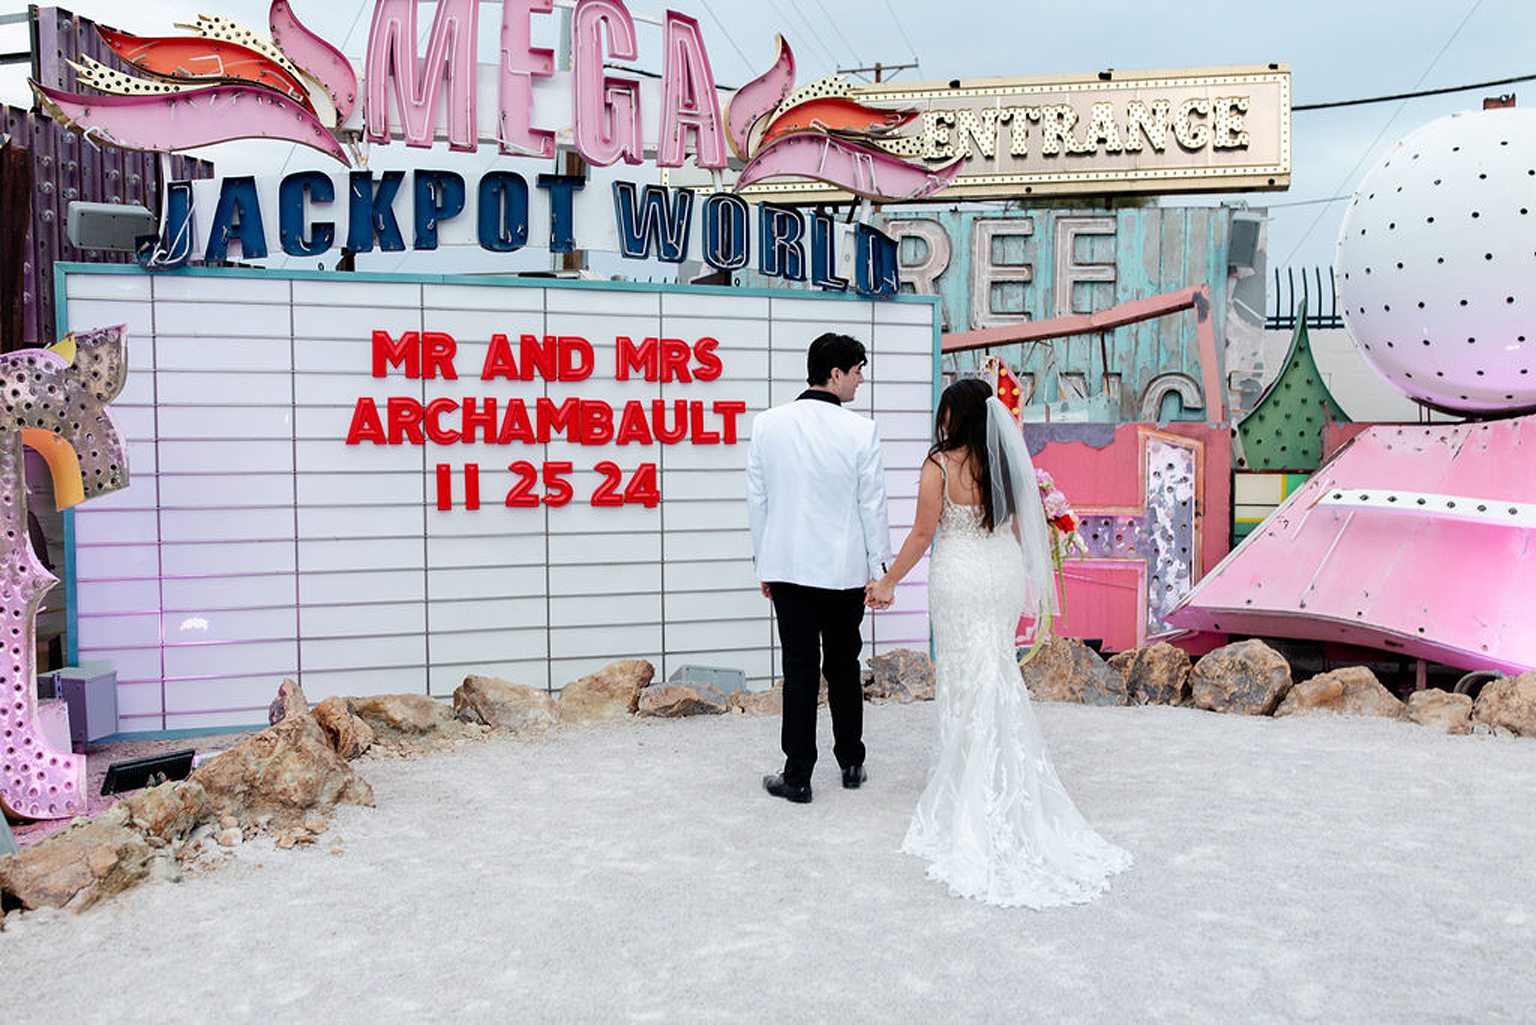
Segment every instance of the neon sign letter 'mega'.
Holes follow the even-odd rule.
[[[403,125],[401,134],[408,147],[431,148],[439,94],[447,90],[447,138],[452,149],[469,152],[477,147],[476,42],[478,26],[478,0],[442,0],[434,16],[423,57],[416,54],[418,0],[377,0],[367,49],[365,127],[368,141],[385,145],[391,138],[390,96],[394,96]],[[639,81],[631,77],[607,74],[604,62],[610,59],[633,61],[639,58],[634,22],[622,0],[577,0],[572,20],[572,126],[576,148],[589,163],[605,167],[621,159],[633,165],[645,161]],[[687,138],[693,136],[698,167],[716,169],[726,167],[725,133],[710,62],[696,20],[669,10],[665,27],[665,53],[657,162],[662,168],[683,166]],[[498,137],[502,152],[544,157],[554,155],[554,132],[533,125],[533,82],[553,75],[552,51],[531,46],[531,17],[552,12],[552,0],[504,0],[500,30],[501,56],[497,81]]]

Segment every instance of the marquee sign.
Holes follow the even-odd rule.
[[[911,129],[883,144],[887,152],[947,170],[952,177],[941,198],[1012,198],[1058,194],[1285,189],[1290,184],[1290,70],[1279,64],[1170,72],[1104,72],[1096,74],[904,84],[886,83],[846,87],[847,97],[867,106],[917,112]],[[788,182],[782,179],[744,189],[746,195],[779,201],[834,202],[848,195],[825,181]]]
[[[877,303],[837,294],[549,280],[192,268],[176,275],[148,275],[135,268],[60,265],[59,290],[70,325],[127,324],[129,374],[112,407],[133,467],[133,483],[74,512],[72,661],[105,660],[116,669],[121,732],[229,726],[262,722],[276,680],[295,676],[311,698],[406,691],[448,696],[469,672],[555,689],[617,658],[649,658],[664,678],[682,664],[735,666],[761,687],[776,675],[774,620],[752,572],[743,475],[753,416],[805,389],[805,348],[818,334],[832,330],[858,337],[870,350],[869,379],[851,407],[880,423],[893,535],[899,541],[915,515],[918,470],[930,444],[937,301],[908,295]],[[921,569],[895,609],[867,621],[865,637],[874,652],[927,643]]]

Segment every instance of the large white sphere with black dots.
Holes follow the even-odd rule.
[[[1414,131],[1366,175],[1347,210],[1336,248],[1336,281],[1346,327],[1368,363],[1390,383],[1411,398],[1445,410],[1470,414],[1497,414],[1536,408],[1536,109],[1504,108],[1450,115]]]

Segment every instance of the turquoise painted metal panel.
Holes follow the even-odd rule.
[[[1204,283],[1216,299],[1213,312],[1218,352],[1224,351],[1229,311],[1228,244],[1232,211],[1224,207],[1146,208],[1045,208],[1005,211],[957,210],[893,214],[878,219],[877,226],[900,241],[903,289],[939,296],[946,332],[1100,311],[1116,305]],[[1080,406],[1083,419],[1130,421],[1205,419],[1194,315],[1182,313],[1097,334],[991,349],[1008,362],[1033,391],[1033,402],[1064,411]],[[945,357],[945,371],[964,372],[976,369],[986,351]]]

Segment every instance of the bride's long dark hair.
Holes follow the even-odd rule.
[[[988,384],[978,378],[964,378],[952,384],[941,393],[935,417],[934,442],[930,449],[930,456],[948,452],[961,452],[966,456],[980,493],[984,528],[994,530],[996,520],[987,439],[987,401],[993,393]]]

